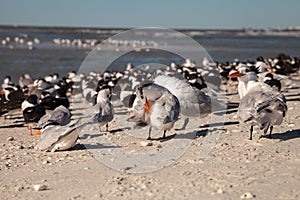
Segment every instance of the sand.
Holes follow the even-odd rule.
[[[192,138],[183,155],[160,169],[148,172],[129,170],[135,168],[114,169],[104,164],[94,155],[92,150],[87,150],[83,144],[89,141],[82,137],[72,150],[59,152],[43,152],[35,148],[40,136],[30,136],[27,129],[23,124],[21,116],[18,110],[4,123],[2,116],[0,127],[0,185],[1,199],[300,199],[300,145],[300,109],[299,105],[300,97],[300,82],[298,77],[292,77],[295,79],[291,88],[283,90],[288,102],[288,113],[282,125],[274,128],[272,139],[266,138],[260,138],[261,133],[255,128],[253,140],[248,140],[249,134],[247,129],[239,126],[235,108],[230,109],[225,118],[225,125],[221,127],[216,124],[219,132],[216,143],[206,156],[199,157],[199,150],[207,143],[205,134],[200,134],[206,131],[205,118],[200,126],[197,136]],[[117,129],[114,121],[110,127],[113,133],[98,133],[99,138],[105,137],[114,145],[137,154],[152,152],[160,152],[169,145],[174,146],[177,140],[173,138],[163,141],[156,141],[148,142],[142,138],[134,138]],[[233,88],[229,93],[230,102],[237,103],[239,98]],[[102,144],[104,149],[109,153],[114,148]],[[102,140],[98,140],[98,147],[101,146]],[[34,190],[40,187],[40,191]]]

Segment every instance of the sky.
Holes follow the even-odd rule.
[[[46,26],[96,27],[129,28],[151,27],[174,28],[216,29],[256,28],[268,28],[300,26],[300,0],[175,0],[171,1],[167,0],[108,0],[104,1],[100,0],[19,0],[0,0],[1,4],[0,9],[0,25],[23,25]]]

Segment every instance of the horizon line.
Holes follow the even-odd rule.
[[[103,26],[83,26],[55,25],[26,25],[8,24],[0,24],[0,27],[24,28],[51,28],[56,29],[61,28],[74,29],[78,28],[82,29],[86,28],[87,29],[107,29],[126,30],[144,28],[150,28],[148,27],[119,27],[111,26],[113,27]],[[278,29],[287,30],[289,29],[300,30],[300,26],[287,26],[285,27],[276,27],[256,28],[249,27],[233,28],[177,28],[157,27],[150,27],[153,28],[162,28],[176,30],[274,30]]]

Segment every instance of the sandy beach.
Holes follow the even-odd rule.
[[[186,152],[177,160],[161,169],[146,173],[129,173],[125,171],[113,169],[107,166],[94,157],[90,150],[85,147],[81,138],[78,143],[72,150],[51,153],[34,149],[40,136],[30,136],[22,118],[21,111],[17,110],[10,114],[9,118],[5,120],[1,116],[0,135],[0,183],[1,199],[300,199],[300,168],[300,150],[299,146],[300,132],[299,118],[300,82],[299,75],[291,77],[294,81],[291,87],[282,91],[287,97],[288,113],[280,127],[274,127],[272,138],[260,138],[261,133],[255,128],[253,141],[248,139],[248,131],[241,127],[238,123],[236,108],[229,109],[225,117],[225,123],[220,132],[216,145],[204,158],[199,158],[199,150],[207,136],[201,134],[194,138]],[[164,141],[154,141],[150,144],[143,145],[146,139],[130,137],[120,130],[105,135],[112,143],[125,148],[132,148],[139,152],[157,151],[176,141],[172,139]],[[228,93],[229,102],[238,104],[239,98],[233,87]],[[41,191],[34,191],[34,185],[44,185]],[[208,125],[204,123],[198,128],[203,131]],[[75,117],[77,112],[73,112]]]

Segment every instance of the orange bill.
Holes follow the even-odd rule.
[[[270,66],[267,68],[271,73],[275,74],[275,71],[273,67]]]
[[[32,135],[41,135],[42,133],[42,131],[41,130],[37,130],[33,132]]]
[[[237,78],[245,75],[237,71],[235,72],[234,72],[228,75],[228,78]]]
[[[147,113],[151,114],[151,107],[149,102],[146,97],[146,103],[145,101],[144,107]]]

